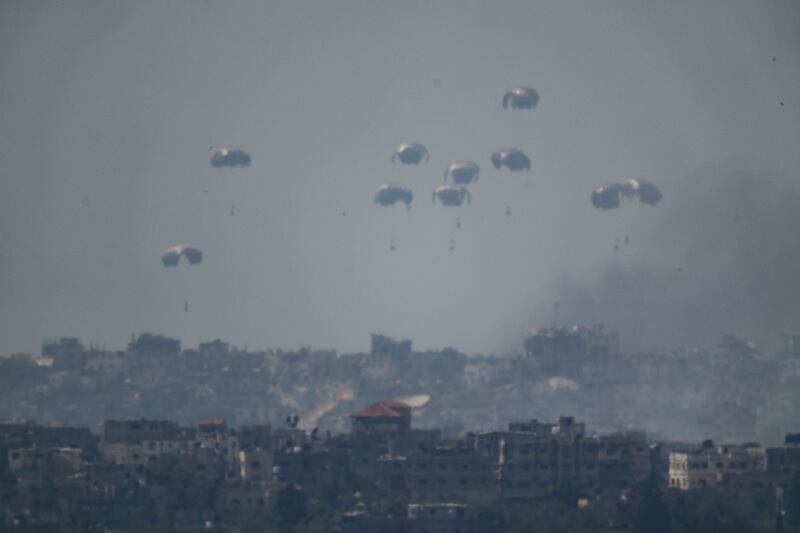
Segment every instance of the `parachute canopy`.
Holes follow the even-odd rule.
[[[462,186],[457,186],[443,185],[435,188],[432,195],[432,198],[435,202],[436,198],[443,206],[450,207],[457,207],[463,205],[465,200],[469,203],[471,203],[471,196],[468,190]]]
[[[404,186],[395,184],[388,184],[380,187],[374,197],[374,202],[381,206],[393,206],[399,203],[405,203],[407,210],[413,201],[413,192],[408,188]]]
[[[620,198],[623,197],[633,200],[637,200],[641,203],[651,206],[655,205],[661,200],[663,196],[660,190],[654,184],[641,180],[631,179],[620,183],[611,183],[600,186],[591,194],[591,201],[594,207],[605,210],[617,208],[620,204]]]
[[[429,158],[429,154],[427,150],[423,145],[416,143],[401,143],[397,148],[392,156],[392,162],[396,162],[399,158],[400,163],[405,165],[414,164],[420,164],[423,160],[427,162]]]
[[[514,148],[508,148],[495,151],[490,158],[492,163],[495,168],[499,169],[504,166],[511,171],[529,170],[531,166],[531,160],[525,153],[518,149]]]
[[[622,194],[628,197],[638,197],[639,202],[652,206],[656,205],[661,200],[663,196],[659,189],[653,184],[642,180],[630,179],[622,183]]]
[[[178,266],[181,257],[185,257],[189,264],[194,265],[202,262],[203,252],[197,248],[185,245],[177,245],[167,249],[163,254],[161,258],[162,263],[164,267]]]
[[[607,185],[599,186],[591,193],[591,202],[595,208],[606,210],[619,207],[620,201],[620,186],[617,184],[609,184]]]
[[[533,109],[538,103],[539,99],[539,95],[534,89],[527,87],[517,87],[504,94],[502,103],[504,109],[508,109],[509,105],[513,109]]]
[[[224,148],[215,151],[211,159],[211,165],[216,168],[225,167],[246,167],[250,165],[251,161],[251,156],[246,152],[244,150]]]
[[[446,168],[444,173],[444,177],[446,181],[450,179],[454,185],[467,185],[478,181],[480,169],[478,165],[471,161],[455,161]]]

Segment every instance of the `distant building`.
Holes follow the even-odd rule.
[[[182,436],[194,437],[194,432],[179,426],[177,422],[162,420],[151,420],[142,419],[121,421],[109,420],[105,421],[104,428],[103,440],[106,445],[118,443],[140,444],[145,441],[154,441],[175,440]]]
[[[138,474],[143,474],[147,467],[157,463],[161,457],[182,455],[187,456],[194,451],[197,434],[194,429],[180,427],[176,422],[143,419],[127,421],[105,421],[103,441],[104,441],[103,454],[104,460],[111,463],[129,467]]]
[[[783,447],[770,447],[766,449],[766,467],[769,471],[776,472],[781,472],[789,474],[794,474],[800,471],[800,434],[787,434],[785,438]]]
[[[230,352],[230,347],[229,343],[217,339],[212,341],[199,343],[198,348],[198,352],[204,355],[208,354],[221,355],[226,355]]]
[[[443,501],[464,502],[468,500],[493,497],[497,491],[497,459],[490,454],[481,452],[462,440],[455,444],[447,446],[441,445],[431,449],[420,449],[409,454],[407,458],[407,484],[411,494],[411,502],[439,502]]]
[[[92,434],[88,428],[42,426],[31,424],[11,424],[0,424],[0,446],[7,449],[14,448],[65,448],[80,449],[85,457],[92,458],[97,454],[98,446],[98,437]]]
[[[674,452],[669,454],[669,462],[668,485],[676,489],[686,490],[704,487],[716,487],[722,479],[731,476],[765,471],[766,462],[765,451],[757,445],[722,445],[716,446],[707,441],[703,447],[689,452]]]
[[[152,355],[177,355],[181,350],[181,344],[179,340],[161,335],[149,333],[143,333],[131,340],[127,348],[131,352]]]
[[[13,472],[18,472],[28,470],[58,467],[59,464],[68,468],[74,472],[79,471],[85,462],[82,456],[82,450],[77,448],[70,448],[48,447],[43,448],[37,447],[30,447],[28,448],[16,448],[8,451],[8,463],[9,469]]]
[[[244,425],[239,428],[239,444],[241,450],[259,449],[257,448],[266,449],[272,447],[273,432],[271,425]]]
[[[610,357],[619,353],[619,338],[617,332],[607,331],[601,326],[586,327],[577,325],[569,327],[549,328],[534,329],[524,341],[525,352],[527,356],[534,359],[546,372],[556,375],[571,377],[580,375],[587,364],[598,361],[606,361]]]
[[[251,481],[258,482],[271,481],[274,479],[273,472],[273,460],[275,452],[270,448],[263,449],[257,448],[249,448],[246,450],[240,450],[239,455],[240,478],[245,481]]]
[[[357,435],[380,434],[404,434],[409,432],[411,423],[411,407],[401,402],[393,401],[382,401],[373,404],[364,409],[350,415],[352,422],[352,432]]]
[[[43,342],[42,347],[41,354],[43,361],[52,360],[52,367],[59,370],[75,370],[83,367],[87,358],[88,352],[85,347],[78,338],[72,337],[63,337],[56,339],[48,339]]]
[[[237,513],[247,513],[256,511],[262,511],[269,506],[269,499],[271,494],[280,490],[280,484],[273,482],[265,482],[261,483],[227,483],[224,487],[223,492],[223,496],[227,508]]]
[[[377,334],[371,334],[371,355],[378,355],[406,356],[412,352],[412,340],[397,340],[391,337]]]
[[[648,476],[656,460],[655,450],[646,441],[643,435],[586,435],[585,424],[576,422],[573,417],[560,417],[557,423],[543,423],[536,421],[511,423],[508,431],[482,433],[475,436],[475,447],[482,452],[496,458],[498,494],[504,498],[514,500],[530,500],[541,496],[560,483],[567,481],[576,483],[590,491],[629,489]]]
[[[51,357],[56,358],[73,357],[82,355],[86,353],[86,349],[78,337],[63,337],[55,339],[48,339],[43,342],[41,355],[44,357]]]

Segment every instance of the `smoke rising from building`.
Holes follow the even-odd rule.
[[[594,275],[578,279],[567,273],[560,276],[552,291],[573,320],[587,323],[604,322],[621,330],[626,349],[656,349],[681,346],[708,345],[723,332],[735,332],[753,339],[763,346],[773,346],[783,332],[796,329],[800,321],[800,284],[798,278],[800,261],[800,210],[794,208],[800,201],[800,192],[769,176],[743,172],[724,179],[705,180],[699,175],[686,176],[678,183],[685,191],[686,206],[680,210],[680,217],[640,217],[634,246],[658,259],[645,264],[613,260],[599,268]]]

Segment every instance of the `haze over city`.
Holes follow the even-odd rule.
[[[0,173],[3,190],[0,200],[0,353],[36,352],[43,337],[74,334],[91,343],[118,347],[132,334],[149,330],[177,336],[189,344],[217,337],[253,347],[310,345],[348,351],[366,350],[369,332],[382,331],[411,338],[422,347],[454,346],[471,353],[514,353],[529,326],[550,324],[553,302],[560,301],[563,322],[603,323],[620,331],[626,352],[708,344],[730,331],[767,345],[800,324],[798,271],[798,110],[800,10],[795,2],[457,2],[240,2],[4,2],[0,8]],[[630,204],[611,212],[593,209],[588,196],[597,185],[630,177],[657,182],[665,198],[655,207]],[[481,180],[470,188],[474,201],[454,211],[426,201],[448,163],[470,158],[482,166]],[[382,209],[372,202],[373,191],[386,182],[401,182],[417,192],[412,209]],[[164,269],[158,256],[174,243],[192,243],[206,253],[199,268]],[[489,154],[507,145],[524,149],[533,168],[519,176],[498,172],[489,163]],[[507,112],[499,105],[504,92],[516,85],[534,86],[542,99],[533,112]],[[210,149],[238,146],[253,156],[250,168],[217,170],[209,165]],[[392,150],[402,141],[422,142],[431,153],[428,164],[405,168],[391,163]]]

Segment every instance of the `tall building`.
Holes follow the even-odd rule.
[[[547,372],[557,375],[572,377],[580,375],[585,365],[590,362],[603,361],[619,353],[619,337],[616,332],[607,330],[601,325],[591,327],[576,325],[567,327],[556,327],[533,329],[524,342],[525,354],[532,358]]]

